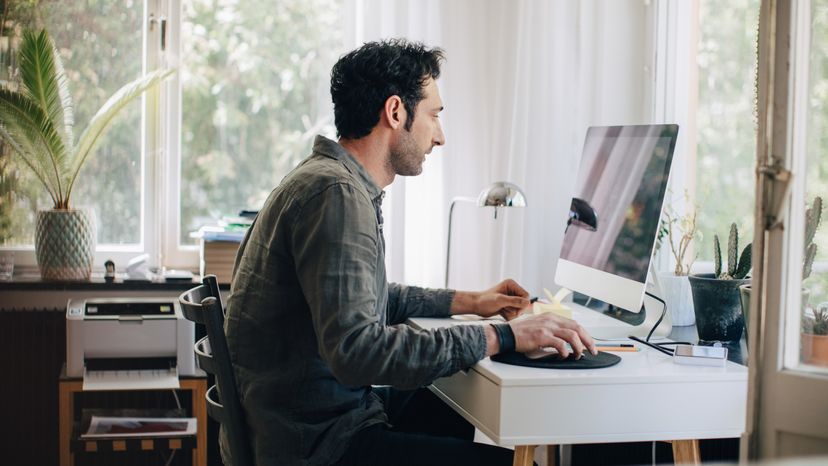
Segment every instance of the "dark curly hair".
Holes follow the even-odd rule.
[[[440,74],[440,66],[444,58],[444,51],[439,48],[428,49],[422,43],[409,41],[402,39],[394,39],[386,41],[369,42],[340,58],[331,70],[331,93],[334,106],[335,124],[339,138],[358,139],[367,135],[378,122],[381,110],[389,97],[396,95],[400,97],[408,114],[404,129],[410,130],[414,118],[416,105],[423,99],[423,86],[429,78],[438,79]]]

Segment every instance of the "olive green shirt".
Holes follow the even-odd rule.
[[[429,331],[417,330],[404,323],[411,316],[448,316],[454,291],[434,290],[387,283],[381,207],[384,194],[361,165],[337,143],[318,135],[311,155],[292,171],[270,195],[239,248],[227,309],[226,328],[228,344],[257,465],[331,464],[339,459],[357,430],[387,421],[381,400],[371,391],[371,384],[408,389],[424,386],[436,379],[469,367],[485,356],[486,342],[482,326],[459,326]]]

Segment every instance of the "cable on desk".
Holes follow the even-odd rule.
[[[650,339],[655,330],[660,324],[663,320],[666,314],[667,306],[666,302],[657,296],[649,292],[645,292],[645,294],[662,303],[663,306],[661,315],[648,334],[645,341],[649,342]]]
[[[666,348],[654,343],[651,343],[643,339],[641,339],[631,334],[628,338],[648,346],[658,351],[670,356],[673,356],[674,352],[673,350]]]

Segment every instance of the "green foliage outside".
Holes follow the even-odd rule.
[[[27,233],[26,224],[29,215],[33,216],[36,209],[28,210],[22,206],[27,204],[31,205],[37,196],[36,179],[25,167],[18,166],[12,159],[12,152],[7,145],[0,141],[0,245],[14,244]],[[5,85],[16,83],[18,76],[15,72],[17,64],[17,46],[22,25],[32,23],[34,8],[30,2],[12,2],[0,0],[0,56],[0,84]]]
[[[735,0],[726,2],[702,0],[699,6],[698,78],[699,86],[697,122],[698,128],[697,163],[697,203],[703,206],[698,215],[698,228],[705,237],[712,238],[714,233],[727,230],[733,221],[737,224],[742,238],[753,238],[755,181],[754,176],[757,125],[754,107],[755,97],[756,48],[758,31],[759,0]],[[713,247],[698,248],[700,261],[713,261]]]
[[[808,108],[806,152],[807,150],[806,201],[810,206],[814,197],[820,196],[824,199],[828,198],[828,0],[814,0],[812,4],[811,14],[812,22]],[[814,242],[818,246],[813,273],[804,282],[804,287],[810,291],[810,303],[815,307],[820,303],[828,301],[828,271],[818,263],[828,261],[828,230],[823,219],[822,225],[817,229]]]
[[[299,0],[224,2],[213,0],[195,0],[184,3],[182,31],[182,90],[183,94],[181,208],[181,243],[192,242],[187,233],[223,215],[235,215],[240,209],[259,209],[268,194],[297,163],[309,154],[313,138],[318,133],[332,133],[332,109],[328,90],[330,69],[342,51],[341,0]]]

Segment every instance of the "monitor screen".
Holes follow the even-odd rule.
[[[678,131],[678,125],[639,125],[631,126],[590,127],[587,133],[555,278],[558,284],[629,311],[638,312],[641,307],[650,261],[659,227],[660,217]]]

